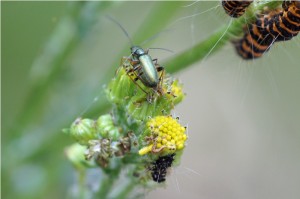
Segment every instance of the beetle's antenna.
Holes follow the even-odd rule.
[[[108,15],[106,15],[107,18],[112,21],[120,27],[128,39],[129,39],[131,46],[135,46],[134,45],[131,38],[128,33],[122,25],[115,19]]]
[[[147,48],[150,49],[157,49],[166,51],[172,53],[174,53],[174,51],[164,48]]]

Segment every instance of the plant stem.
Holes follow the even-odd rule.
[[[114,184],[115,179],[109,176],[106,176],[105,178],[101,180],[100,190],[97,193],[96,198],[103,198],[103,199],[107,198],[108,195],[110,191]]]
[[[130,180],[132,181],[129,181],[127,185],[125,186],[124,187],[115,198],[116,199],[123,199],[128,198],[128,196],[132,191],[136,186],[137,188],[137,182],[134,181],[134,180]]]
[[[85,178],[86,174],[85,170],[80,169],[79,171],[78,169],[78,180],[79,192],[79,196],[80,198],[84,198],[85,194],[85,189],[86,191],[85,185],[86,187],[85,182]]]
[[[208,38],[193,47],[189,49],[169,60],[162,64],[168,67],[167,68],[168,73],[174,73],[179,71],[190,66],[190,65],[207,57],[218,50],[219,49],[226,44],[226,40],[227,42],[230,38],[227,32],[229,31],[228,27],[222,27],[219,31],[215,33]]]

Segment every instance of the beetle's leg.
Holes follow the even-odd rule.
[[[157,61],[158,63],[158,59],[156,58],[152,60],[156,66],[157,65],[158,65]]]
[[[136,70],[138,73],[141,68],[140,61],[138,60],[133,60],[132,58],[128,57],[123,57],[121,60],[121,65],[122,67],[123,65],[125,69],[127,74],[130,78],[142,91],[148,95],[149,93],[144,90],[137,82],[140,78],[139,79],[139,74],[136,73]],[[128,69],[129,66],[125,66],[124,65],[124,64],[126,61],[130,61],[129,62],[132,67]],[[135,77],[133,77],[131,76],[135,75]]]
[[[131,59],[133,58],[124,56],[121,58],[121,61],[120,66],[122,66],[126,68],[127,66],[128,68],[128,64],[125,65],[124,63],[128,63],[129,62],[132,66],[132,62],[134,62],[135,61]]]
[[[167,95],[168,94],[174,97],[178,97],[172,92],[172,90],[171,91],[168,89],[170,91],[167,91]],[[172,87],[170,88],[172,89]],[[172,83],[171,84],[172,86]]]
[[[140,78],[139,77],[135,72],[134,69],[131,68],[127,73],[130,78],[143,92],[148,95],[149,93],[144,90],[137,82]],[[135,78],[132,77],[132,75],[135,75]],[[130,73],[132,74],[129,74]]]
[[[135,84],[146,94],[148,95],[149,93],[144,90],[137,82],[138,79],[139,81],[139,78],[137,77],[133,79],[132,79]]]
[[[133,67],[129,69],[128,72],[136,74],[137,77],[139,75],[135,72],[137,71],[138,73],[141,69],[141,65],[139,63],[131,66]]]
[[[162,95],[164,94],[163,87],[163,83],[164,73],[164,69],[161,73],[161,75],[159,79],[161,80],[159,80],[160,82],[160,87],[161,91],[160,91]]]
[[[143,74],[140,74],[141,66],[140,64],[135,64],[137,65],[133,65],[132,68],[131,68],[126,72],[131,73],[133,74],[140,79],[139,77],[141,77],[139,76]]]
[[[134,60],[132,59],[129,61],[132,66],[134,66],[140,63],[140,61],[138,60]]]
[[[134,60],[132,56],[132,53],[131,55],[127,57],[125,56],[123,56],[121,60],[121,64],[119,65],[123,65],[124,62],[129,62],[132,66],[132,64],[136,64],[140,62],[138,60]]]
[[[142,69],[141,68],[139,64],[138,64],[134,66],[127,71],[130,72],[134,73],[138,76],[135,72],[138,70]]]
[[[157,72],[161,72],[161,74],[159,78],[159,82],[160,81],[163,79],[164,71],[165,71],[163,66],[158,65],[160,64],[155,64],[156,70]]]
[[[140,64],[139,64],[135,66],[128,71],[129,72],[133,74],[139,79],[142,80],[139,78],[143,75],[143,71],[140,69],[142,69]]]
[[[160,84],[158,86],[157,91],[162,95],[164,94],[163,89],[163,85],[164,71],[165,73],[164,67],[159,65],[160,64],[155,64],[157,72],[161,72],[159,79]]]
[[[155,64],[157,72],[159,72],[164,71],[164,67],[159,65],[160,64]]]
[[[167,94],[174,96],[172,97],[178,97],[171,91],[167,91]]]

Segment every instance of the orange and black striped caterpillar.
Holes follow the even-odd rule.
[[[268,33],[266,28],[268,25],[271,19],[271,15],[266,15],[262,17],[257,19],[253,24],[248,25],[248,28],[245,28],[245,33],[242,39],[232,42],[235,46],[237,52],[242,58],[247,59],[251,59],[261,57],[265,52],[269,50],[270,46],[272,45],[274,41],[274,37],[270,34]]]
[[[259,18],[252,24],[248,25],[248,29],[249,30],[245,29],[245,33],[242,39],[233,42],[235,46],[237,52],[242,58],[247,59],[252,59],[261,57],[264,53],[268,51],[274,42],[290,40],[299,33],[300,29],[300,1],[287,1],[287,0],[283,2],[282,7],[284,9],[277,11],[271,11],[269,14]]]
[[[232,17],[237,18],[241,16],[245,13],[246,9],[253,1],[254,0],[236,0],[232,1],[228,0],[222,0],[222,4],[223,8],[228,15]]]
[[[284,1],[282,5],[283,11],[280,12],[273,17],[269,22],[267,28],[267,32],[271,34],[274,37],[275,41],[283,41],[292,39],[295,36],[299,33],[300,29],[300,2],[298,1]]]

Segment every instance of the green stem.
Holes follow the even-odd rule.
[[[162,64],[168,67],[167,68],[168,73],[174,73],[188,67],[194,63],[200,61],[204,58],[206,58],[226,44],[226,43],[230,38],[228,33],[227,32],[229,31],[228,27],[222,27],[219,31],[215,33],[208,38],[193,47],[189,49],[169,60]]]
[[[103,178],[101,178],[101,182],[99,191],[95,194],[95,198],[104,199],[108,198],[109,195],[115,182],[119,177],[120,172],[122,168],[122,163],[121,165],[119,161],[119,163],[117,163],[116,168],[115,168],[111,170],[106,170],[106,172],[103,172]]]
[[[123,188],[116,197],[113,198],[117,199],[124,199],[128,198],[128,195],[132,192],[134,188],[138,186],[136,181],[132,180],[130,181],[129,181],[127,185],[123,187]]]
[[[81,170],[78,170],[79,179],[78,180],[79,192],[79,196],[80,198],[84,198],[85,196],[85,189],[86,191],[85,184],[85,178],[86,174],[85,170],[79,169]]]
[[[109,196],[108,195],[114,184],[115,178],[113,178],[110,176],[106,176],[104,180],[103,178],[101,181],[101,185],[100,189],[97,193],[95,198],[104,199],[105,199]]]

